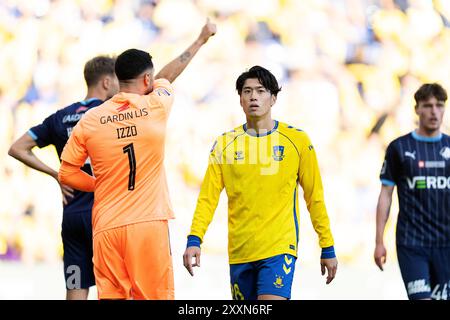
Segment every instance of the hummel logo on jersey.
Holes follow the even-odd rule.
[[[118,108],[116,110],[119,112],[121,112],[128,109],[130,104],[130,102],[128,101],[126,102]]]
[[[234,157],[235,160],[243,160],[244,158],[243,151],[236,151]]]
[[[408,187],[411,189],[450,189],[450,177],[440,176],[416,176],[411,179],[408,176],[407,181]]]
[[[416,158],[415,153],[416,155],[416,151],[412,152],[406,151],[404,155],[407,157],[411,157],[414,161]]]
[[[450,159],[450,148],[448,147],[443,147],[440,151],[440,155],[446,160]]]

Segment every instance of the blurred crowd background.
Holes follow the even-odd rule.
[[[153,57],[156,71],[183,51],[197,36],[207,17],[217,24],[218,32],[200,51],[182,75],[175,81],[176,99],[170,119],[166,150],[166,166],[173,205],[177,216],[171,235],[175,252],[183,252],[199,189],[207,163],[209,150],[216,136],[246,122],[234,86],[239,74],[254,65],[264,66],[275,74],[282,87],[272,117],[307,131],[315,146],[324,182],[326,200],[340,262],[344,264],[372,264],[375,233],[375,209],[380,188],[379,173],[387,144],[396,137],[410,132],[416,125],[413,94],[423,82],[438,82],[450,90],[450,0],[230,0],[224,1],[202,0],[1,0],[0,7],[0,259],[21,261],[26,264],[60,261],[62,252],[60,233],[62,206],[60,191],[54,180],[25,166],[6,154],[11,143],[50,114],[72,102],[84,99],[86,92],[82,71],[86,61],[98,54],[116,55],[131,47],[149,51]],[[205,238],[204,250],[212,254],[226,254],[226,201],[222,198],[210,229]],[[302,203],[301,212],[300,257],[302,261],[316,265],[319,247],[306,210]],[[59,163],[54,147],[34,150],[43,161],[58,169]],[[394,201],[386,238],[389,249],[394,250],[394,228],[398,205]],[[443,127],[444,133],[450,130],[447,111]]]

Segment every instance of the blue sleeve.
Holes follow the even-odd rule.
[[[319,258],[323,259],[327,259],[336,258],[336,256],[334,246],[329,246],[331,247],[322,248],[321,257]]]
[[[189,235],[188,237],[187,246],[186,246],[187,248],[193,246],[200,247],[201,241],[199,237],[194,235]]]
[[[40,124],[29,129],[28,134],[35,140],[38,147],[42,148],[51,144],[54,144],[54,139],[53,139],[55,135],[54,131],[54,122],[55,114],[53,114],[48,117]]]
[[[398,153],[393,143],[391,143],[387,148],[385,157],[382,168],[380,174],[380,179],[383,185],[393,186],[398,183],[399,175],[400,171],[399,170],[399,158]]]

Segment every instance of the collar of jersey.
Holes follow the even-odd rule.
[[[412,131],[412,136],[415,140],[423,142],[437,142],[441,140],[442,138],[442,133],[439,133],[439,135],[435,137],[425,137],[418,134],[414,131]]]
[[[101,99],[97,98],[91,98],[86,100],[80,101],[80,105],[81,103],[84,107],[85,106],[89,104],[94,101],[99,100],[101,101]]]
[[[243,126],[243,130],[249,135],[255,137],[261,137],[266,136],[274,132],[278,127],[278,121],[276,120],[274,120],[275,124],[273,128],[269,131],[265,133],[259,134],[254,134],[247,131],[247,124],[244,124]]]
[[[137,93],[125,92],[119,92],[110,99],[115,102],[120,102],[130,100],[128,99],[133,98],[135,99],[146,95],[141,95]]]

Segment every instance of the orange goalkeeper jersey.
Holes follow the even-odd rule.
[[[119,93],[98,107],[89,110],[74,128],[61,156],[62,160],[76,166],[82,166],[89,156],[95,177],[95,200],[92,214],[94,234],[108,229],[139,222],[170,219],[174,217],[169,197],[164,167],[164,151],[166,124],[173,101],[173,90],[171,85],[165,78],[154,81],[154,90],[148,95],[142,95],[127,93]]]

